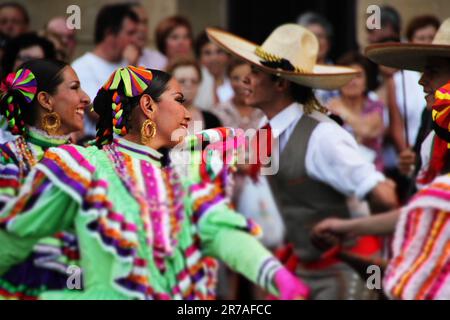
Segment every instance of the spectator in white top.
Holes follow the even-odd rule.
[[[408,123],[408,141],[410,146],[415,143],[420,124],[422,111],[425,109],[424,98],[425,95],[419,83],[421,73],[415,71],[405,70],[402,72],[398,72],[394,75],[394,79],[396,87],[396,93],[398,105],[400,107],[400,111]],[[408,42],[418,44],[431,44],[436,33],[440,25],[440,21],[436,17],[427,15],[414,17],[408,25],[406,33]],[[407,90],[406,101],[404,101],[405,92],[404,94],[403,89]],[[406,108],[407,115],[404,114],[404,105]]]
[[[100,11],[97,16],[95,24],[95,47],[92,52],[88,52],[73,62],[72,66],[78,75],[82,86],[85,91],[93,101],[99,89],[113,72],[118,68],[130,64],[135,65],[138,61],[127,61],[124,57],[124,53],[127,46],[133,45],[134,40],[137,31],[139,20],[137,16],[128,4],[114,4],[104,6]],[[88,109],[85,113],[84,137],[95,137],[96,131],[96,114]]]
[[[329,59],[328,55],[332,45],[333,33],[333,27],[329,21],[326,18],[319,14],[314,12],[307,12],[300,15],[297,19],[297,23],[305,27],[313,33],[317,38],[319,42],[319,50],[317,58],[317,64],[333,64],[333,62]],[[330,99],[335,98],[339,96],[339,92],[336,90],[321,90],[319,89],[314,92],[319,101],[324,105],[328,103]]]
[[[424,99],[425,95],[419,83],[421,73],[410,70],[405,70],[402,72],[397,72],[394,76],[396,87],[397,99],[402,115],[404,112],[403,108],[404,102],[403,98],[405,95],[403,89],[407,90],[405,107],[406,105],[407,116],[403,115],[408,122],[408,138],[410,147],[402,151],[399,156],[399,168],[402,173],[407,174],[411,174],[416,168],[412,165],[416,162],[417,152],[417,146],[421,145],[422,141],[417,141],[418,137],[418,132],[421,125],[422,119],[431,119],[431,112],[425,108]],[[428,15],[422,15],[414,18],[409,22],[406,33],[407,38],[410,43],[423,44],[431,44],[440,25],[439,19],[434,16]],[[413,145],[415,145],[415,151],[411,150]]]
[[[125,56],[131,55],[131,57],[126,60],[132,61],[135,59],[135,55],[138,55],[138,60],[137,65],[152,69],[165,70],[167,65],[167,58],[157,50],[151,49],[147,47],[149,28],[149,20],[147,11],[141,3],[137,2],[131,4],[133,10],[137,15],[139,19],[138,31],[137,31],[135,39],[135,46],[130,46],[126,49]]]
[[[233,97],[234,93],[229,79],[227,75],[227,70],[230,60],[230,56],[218,46],[209,40],[205,31],[198,35],[195,45],[195,53],[202,67],[202,81],[195,102],[197,106],[203,109],[213,111],[218,104],[227,102]]]

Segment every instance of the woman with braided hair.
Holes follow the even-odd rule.
[[[9,74],[1,85],[0,90],[0,113],[6,120],[10,131],[14,136],[13,140],[0,146],[0,209],[18,195],[20,187],[31,170],[41,159],[47,148],[68,143],[69,134],[83,128],[83,110],[90,102],[86,94],[81,90],[77,75],[66,63],[48,60],[34,60],[25,63],[14,73]],[[41,240],[34,248],[25,261],[8,269],[0,279],[0,298],[29,299],[36,298],[43,290],[65,288],[67,276],[66,266],[70,259],[76,258],[76,252],[74,236],[69,233],[61,233]]]
[[[186,136],[190,116],[183,105],[184,98],[179,83],[166,72],[133,67],[117,69],[99,91],[94,101],[94,108],[100,118],[97,127],[97,146],[83,147],[68,145],[48,149],[42,160],[28,177],[19,197],[4,208],[0,214],[0,240],[4,245],[0,246],[0,274],[10,265],[20,261],[38,238],[62,231],[75,224],[80,253],[80,266],[83,271],[83,291],[55,291],[42,294],[40,298],[99,299],[214,299],[216,258],[221,259],[231,267],[282,299],[302,299],[308,296],[309,289],[282,266],[253,236],[258,233],[258,227],[229,207],[228,181],[235,155],[224,151],[233,150],[244,140],[238,131],[226,128],[209,129],[194,136]],[[172,163],[162,164],[160,148],[172,148],[173,152],[187,151],[191,161],[178,161],[185,158],[172,156]]]

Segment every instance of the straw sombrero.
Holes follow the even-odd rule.
[[[314,34],[302,26],[295,24],[284,24],[274,30],[261,46],[248,41],[228,32],[214,28],[207,28],[207,33],[211,41],[232,54],[243,59],[267,72],[271,73],[308,87],[324,89],[335,89],[344,85],[359,73],[352,68],[337,66],[322,65],[316,64],[319,47],[318,41]]]
[[[390,67],[401,69],[419,71],[423,71],[428,59],[434,57],[450,58],[450,17],[442,23],[433,40],[432,44],[425,44],[403,43],[393,42],[371,45],[366,48],[365,53],[367,57],[376,63]]]

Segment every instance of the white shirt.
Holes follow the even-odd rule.
[[[422,113],[425,106],[425,95],[422,87],[418,82],[421,76],[420,72],[404,70],[404,77],[402,77],[402,72],[396,72],[394,75],[394,79],[396,90],[397,103],[401,114],[408,121],[408,139],[410,145],[414,145],[420,126]],[[406,118],[404,112],[404,103],[403,80],[405,85],[406,95]]]
[[[421,166],[419,171],[417,175],[418,178],[424,175],[426,171],[427,171],[429,167],[433,149],[433,145],[435,136],[436,135],[434,131],[431,131],[424,140],[421,145],[420,148]],[[427,186],[427,185],[422,184],[416,180],[416,186],[418,190],[420,190]]]
[[[355,196],[360,199],[364,198],[377,184],[385,179],[384,175],[376,170],[374,164],[368,161],[361,155],[355,140],[349,133],[332,120],[325,115],[315,111],[310,116],[320,122],[313,131],[310,138],[306,152],[305,166],[307,173],[310,177],[329,185],[341,193],[347,196]],[[293,103],[282,111],[269,121],[272,131],[273,137],[279,141],[280,154],[285,147],[298,122],[303,115],[303,106],[297,103]],[[262,121],[267,124],[267,117]]]
[[[90,98],[92,103],[100,87],[105,83],[111,74],[118,68],[126,66],[128,64],[125,60],[119,63],[112,63],[105,60],[90,52],[87,53],[75,60],[72,64],[73,69],[75,70],[79,78],[82,88]],[[85,126],[84,130],[87,135],[95,135],[96,131],[94,123],[85,114]]]
[[[157,50],[153,50],[148,48],[144,48],[141,57],[140,57],[138,62],[138,66],[143,66],[146,68],[161,70],[165,70],[165,69],[167,65],[167,58]]]
[[[194,105],[204,110],[211,110],[215,107],[214,94],[214,78],[205,67],[201,67],[202,75],[202,80],[199,86],[197,95],[194,101]],[[230,100],[234,96],[234,92],[231,86],[230,80],[226,77],[223,84],[216,89],[216,93],[219,99],[219,103],[224,103]]]

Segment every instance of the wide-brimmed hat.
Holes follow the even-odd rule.
[[[302,26],[295,24],[285,24],[276,28],[264,42],[261,46],[246,40],[228,32],[214,28],[207,28],[207,33],[211,41],[215,43],[226,51],[256,66],[269,73],[278,75],[291,81],[308,87],[326,89],[335,89],[344,85],[352,79],[358,72],[352,68],[340,66],[322,65],[316,63],[319,50],[319,44],[317,39],[314,34]]]
[[[379,64],[394,68],[418,71],[423,71],[428,60],[433,57],[450,58],[450,17],[442,23],[431,44],[422,44],[406,43],[390,42],[371,45],[366,48],[365,53],[368,58]]]

